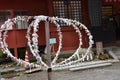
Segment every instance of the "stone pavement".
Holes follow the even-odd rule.
[[[111,50],[120,60],[120,47],[118,46],[113,46],[111,47],[107,47],[108,50]]]

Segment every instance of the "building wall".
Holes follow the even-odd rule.
[[[79,44],[78,35],[73,28],[74,27],[61,27],[62,29],[62,33],[63,37],[62,46],[63,46],[62,51],[70,50],[74,50],[77,49],[77,48]],[[81,0],[82,2],[82,10],[83,20],[83,24],[84,24],[88,27],[89,27],[88,24],[89,26],[88,13],[88,7],[87,2],[88,4],[87,0]],[[84,32],[83,30],[81,31],[83,36],[82,35],[83,39],[83,43],[82,47],[86,48],[87,46],[88,48],[88,40],[87,36]],[[51,37],[55,37],[57,40],[58,42],[58,36],[56,31],[56,27],[53,25],[51,25],[51,30],[50,28],[51,32]],[[48,0],[49,4],[49,16],[53,16],[52,4],[52,0]],[[58,44],[59,43],[55,44],[55,50],[57,50]]]
[[[0,10],[28,10],[28,15],[32,16],[37,15],[44,15],[53,16],[52,4],[52,0],[34,0],[36,1],[30,0],[0,0]],[[10,30],[8,33],[7,44],[8,42],[9,48],[14,48],[15,56],[18,57],[17,50],[17,48],[22,47],[26,47],[26,45],[27,39],[25,38],[26,34],[26,29],[19,30],[13,29],[15,30]],[[63,41],[62,46],[63,46],[62,51],[71,50],[73,50],[77,48],[79,43],[78,36],[74,29],[71,27],[63,27],[62,30],[63,37]],[[47,44],[45,42],[45,27],[44,23],[40,23],[40,27],[38,32],[39,38],[38,37],[39,43],[39,45],[43,45]],[[51,38],[56,38],[57,42],[55,45],[55,51],[57,50],[59,43],[58,45],[59,40],[58,39],[58,35],[56,29],[56,27],[52,24],[50,24],[50,32]],[[88,19],[87,6],[87,2],[86,0],[82,0],[83,2],[83,10],[84,22],[88,27]],[[87,45],[88,39],[84,33],[85,32],[81,32],[83,33],[83,46],[81,47],[88,47],[88,43]],[[13,15],[10,16],[14,17]]]
[[[0,10],[10,10],[8,9],[12,10],[10,9],[17,10],[28,10],[30,16],[31,15],[47,15],[48,13],[47,4],[46,0],[34,0],[36,1],[30,0],[0,0]]]

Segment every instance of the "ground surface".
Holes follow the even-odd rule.
[[[84,70],[77,71],[73,72],[69,71],[58,71],[52,72],[52,80],[120,80],[120,63],[115,63],[111,66],[109,66],[97,68]],[[4,79],[7,80],[48,80],[47,77],[47,72],[45,71],[40,71],[42,72],[38,72],[30,74],[21,74],[21,76],[19,76],[9,79]]]
[[[120,80],[120,62],[116,62],[118,63],[113,63],[112,66],[107,66],[98,68],[90,69],[75,71],[76,72],[66,70],[62,71],[56,71],[52,72],[52,79],[50,80]],[[33,74],[28,74],[18,73],[18,76],[13,77],[8,79],[9,78],[5,78],[5,80],[48,80],[47,77],[47,72],[45,71],[39,71],[41,72],[31,73]],[[109,49],[111,50],[118,56],[120,56],[120,47],[118,48],[114,47]],[[0,70],[4,69],[0,67]],[[3,76],[2,76],[3,78],[5,77]],[[12,72],[11,74],[13,74]]]

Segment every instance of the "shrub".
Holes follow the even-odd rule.
[[[0,58],[1,58],[5,57],[1,49],[0,51]]]

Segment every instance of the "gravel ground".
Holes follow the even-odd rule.
[[[102,67],[98,68],[90,69],[75,71],[75,72],[64,70],[65,71],[56,71],[52,72],[52,79],[50,80],[120,80],[120,63],[115,63],[111,66]],[[15,77],[10,79],[4,79],[7,80],[48,80],[47,77],[47,72],[45,71],[42,71],[38,72],[30,74],[22,74],[21,72],[20,76]]]

